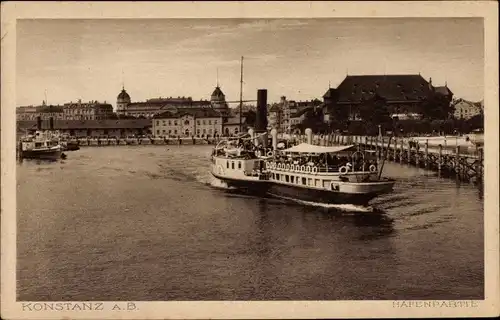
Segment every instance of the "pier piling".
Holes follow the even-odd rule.
[[[426,139],[425,148],[425,155],[424,162],[425,168],[428,168],[429,162],[429,156],[428,149],[429,141],[430,140]]]
[[[438,162],[437,164],[438,166],[438,171],[441,172],[442,162],[442,150],[443,148],[441,144],[439,144]]]

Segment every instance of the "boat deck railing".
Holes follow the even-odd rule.
[[[354,167],[350,163],[346,163],[341,165],[310,164],[303,164],[303,165],[286,162],[267,162],[267,168],[269,169],[281,171],[296,172],[314,174],[334,173],[365,172],[377,172],[378,169],[376,165],[373,164],[369,165],[365,163],[364,166],[356,164]]]

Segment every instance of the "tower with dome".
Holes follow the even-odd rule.
[[[220,112],[224,114],[228,111],[228,106],[226,102],[225,96],[221,89],[218,83],[212,94],[210,102],[213,109]]]
[[[117,97],[117,109],[116,111],[118,115],[124,115],[126,114],[127,106],[131,103],[131,99],[129,95],[124,88],[123,86],[122,89],[122,90]]]

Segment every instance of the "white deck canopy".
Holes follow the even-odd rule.
[[[354,147],[354,145],[342,146],[321,146],[313,145],[306,143],[302,143],[300,144],[281,151],[287,152],[298,153],[336,153],[347,150],[353,147]]]

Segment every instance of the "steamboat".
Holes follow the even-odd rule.
[[[394,179],[382,178],[383,161],[379,169],[376,161],[370,158],[370,152],[359,151],[356,146],[317,146],[312,144],[312,129],[306,129],[307,142],[288,148],[278,148],[277,129],[271,131],[271,138],[272,148],[268,148],[269,142],[267,130],[267,90],[259,89],[257,93],[257,110],[255,128],[255,134],[251,128],[247,135],[221,141],[212,151],[211,162],[211,173],[215,178],[224,182],[230,187],[250,192],[295,200],[329,204],[343,204],[366,205],[374,198],[380,195],[392,192],[395,183]],[[240,88],[240,125],[239,132],[242,132],[241,122],[242,88]],[[243,70],[243,57],[241,70]]]
[[[50,132],[37,130],[34,134],[25,136],[20,139],[18,148],[19,156],[22,159],[56,160],[63,157],[62,148],[59,142],[59,139]]]
[[[271,160],[266,161],[266,171],[269,181],[268,195],[310,202],[329,204],[343,204],[366,205],[374,198],[380,195],[392,192],[395,180],[381,177],[381,171],[371,153],[359,150],[354,145],[348,146],[318,146],[307,143],[302,143],[277,153]]]
[[[276,132],[273,132],[273,149],[266,149],[249,142],[257,140],[250,137],[246,144],[241,137],[236,144],[222,141],[213,149],[211,173],[214,177],[225,182],[228,186],[243,190],[286,199],[304,201],[325,204],[349,204],[367,206],[370,201],[376,197],[393,191],[395,180],[382,177],[382,168],[378,167],[376,160],[371,152],[358,150],[356,146],[317,146],[310,143],[302,143],[286,149],[278,150],[275,141]]]

